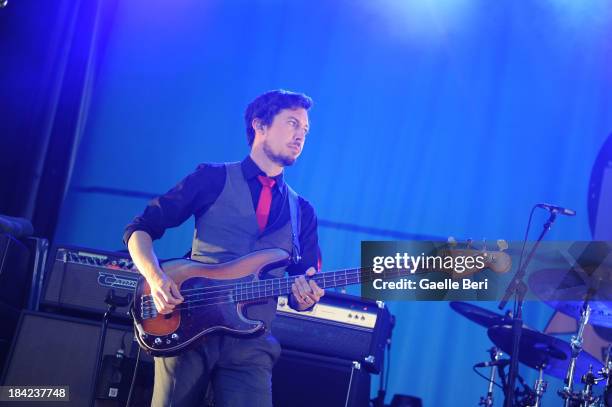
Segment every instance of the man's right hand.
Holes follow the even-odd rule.
[[[157,310],[160,314],[169,314],[174,310],[175,306],[183,302],[184,300],[175,282],[162,271],[160,271],[158,275],[152,281],[148,281],[153,299]]]
[[[145,278],[151,290],[151,294],[153,298],[157,311],[162,314],[168,314],[172,312],[176,306],[184,301],[175,282],[169,277],[164,272],[160,267],[156,256],[153,250],[153,243],[150,235],[146,231],[136,230],[130,237],[128,243],[128,248],[133,261],[139,271]]]

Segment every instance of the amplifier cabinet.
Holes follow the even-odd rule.
[[[327,291],[325,296],[310,311],[298,312],[288,306],[286,297],[279,297],[276,317],[272,324],[272,332],[284,349],[343,359],[349,361],[357,361],[372,373],[379,373],[384,355],[386,345],[393,327],[393,317],[383,303],[364,299],[354,296]]]
[[[98,314],[104,314],[107,308],[105,299],[110,289],[114,290],[116,294],[123,296],[132,295],[140,275],[127,253],[108,252],[95,249],[89,249],[71,246],[63,246],[56,249],[49,264],[41,302],[41,306]],[[115,315],[125,318],[129,318],[129,306],[116,308]]]

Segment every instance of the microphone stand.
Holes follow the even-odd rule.
[[[523,323],[522,316],[522,311],[524,299],[528,289],[527,284],[523,281],[527,267],[531,261],[533,256],[544,236],[550,229],[556,219],[558,210],[551,210],[549,218],[543,226],[543,229],[524,263],[520,264],[517,272],[508,286],[498,308],[503,310],[511,296],[515,295],[515,311],[512,317],[512,333],[513,341],[512,352],[510,355],[511,361],[505,393],[504,407],[513,407],[514,403],[515,384],[518,371],[519,351]]]
[[[95,368],[92,375],[92,383],[90,389],[90,407],[95,407],[97,384],[101,368],[108,325],[110,317],[114,312],[117,307],[123,307],[129,305],[132,299],[132,294],[128,294],[125,297],[116,295],[114,290],[110,289],[107,293],[105,301],[107,305],[107,310],[103,317],[98,343]]]

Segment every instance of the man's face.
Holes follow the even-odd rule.
[[[283,109],[274,117],[272,123],[268,126],[264,125],[261,131],[263,138],[263,150],[269,159],[281,166],[291,166],[299,156],[303,148],[309,127],[308,115],[306,110],[302,108],[296,109]]]

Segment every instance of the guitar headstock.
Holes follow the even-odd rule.
[[[467,239],[466,244],[461,244],[453,237],[449,237],[447,246],[442,250],[446,256],[457,257],[471,257],[482,256],[482,263],[484,263],[484,267],[467,267],[461,272],[453,271],[453,277],[464,277],[478,272],[484,269],[490,269],[497,273],[504,273],[510,271],[512,264],[512,259],[505,251],[508,247],[508,243],[504,240],[496,240],[496,250],[488,250],[486,241],[483,239],[482,244],[478,245],[471,239]]]

